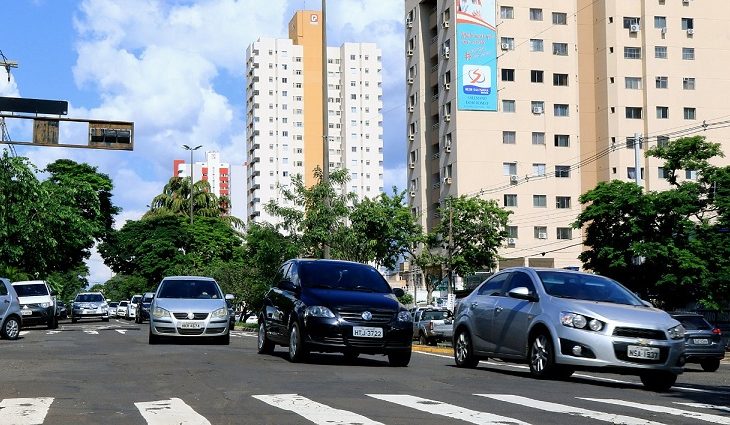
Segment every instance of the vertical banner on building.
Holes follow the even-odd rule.
[[[458,81],[457,104],[459,110],[484,111],[497,111],[497,64],[496,13],[495,0],[456,0],[457,7],[456,24],[457,46],[456,69]]]

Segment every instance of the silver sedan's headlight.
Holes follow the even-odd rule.
[[[668,328],[668,333],[671,339],[684,339],[686,330],[681,324],[676,326],[669,329]]]
[[[153,317],[158,318],[170,317],[170,312],[167,310],[163,308],[157,307],[155,307],[152,312]]]
[[[585,316],[577,313],[569,312],[560,312],[560,321],[562,325],[569,327],[594,331],[598,332],[603,329],[605,325],[602,321]]]
[[[311,306],[306,308],[305,312],[305,316],[319,317],[328,318],[336,318],[332,311],[328,308],[323,306]]]
[[[223,318],[227,318],[229,314],[227,308],[220,308],[212,312],[212,317],[215,318],[219,319]]]
[[[403,310],[398,313],[397,318],[398,321],[405,322],[412,321],[412,317],[409,311],[405,310]]]

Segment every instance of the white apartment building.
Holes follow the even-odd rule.
[[[723,0],[504,0],[405,0],[407,147],[409,205],[427,230],[439,223],[437,209],[447,196],[476,195],[495,200],[511,212],[508,243],[500,250],[500,268],[517,265],[578,267],[583,237],[581,230],[570,228],[580,210],[579,196],[603,180],[635,180],[634,134],[642,136],[643,144],[639,163],[640,182],[647,191],[668,189],[660,161],[642,156],[646,148],[684,135],[702,134],[730,149],[730,129],[712,124],[730,116],[730,106],[724,98],[730,90],[730,78],[725,70],[730,63],[730,53],[725,44],[730,8]],[[686,169],[685,178],[696,179],[696,172]]]
[[[317,167],[322,168],[324,142],[322,97],[322,34],[319,11],[298,11],[289,24],[290,39],[261,38],[249,46],[246,53],[247,75],[247,176],[248,198],[247,218],[253,221],[275,223],[274,219],[265,211],[265,205],[271,201],[286,206],[287,202],[282,196],[280,188],[289,186],[294,176],[302,175],[307,186],[314,183],[313,171]],[[342,190],[356,193],[360,197],[374,198],[383,191],[382,69],[380,50],[373,43],[346,43],[339,47],[327,47],[327,134],[329,138],[329,169],[346,168],[350,174],[351,181]]]

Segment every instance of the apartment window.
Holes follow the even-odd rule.
[[[515,144],[516,142],[516,132],[514,131],[503,131],[503,144]]]
[[[567,43],[553,43],[553,54],[556,55],[567,56],[568,54],[568,47]]]
[[[666,147],[669,143],[669,137],[665,136],[658,136],[657,139],[657,146],[661,148],[664,147]]]
[[[642,119],[642,108],[640,107],[626,107],[625,114],[626,112],[626,118],[629,119]]]
[[[516,108],[515,101],[513,100],[502,100],[502,111],[508,113],[512,113],[516,112]]]
[[[669,177],[669,172],[663,167],[658,167],[658,178],[663,179],[668,179]]]
[[[695,58],[695,52],[694,48],[682,48],[682,59],[685,60],[694,60]]]
[[[682,30],[693,29],[693,18],[682,18],[681,22],[682,28]]]
[[[569,147],[569,135],[557,134],[554,137],[554,146],[559,147]]]
[[[626,46],[628,47],[624,47],[624,58],[627,59],[641,59],[641,48],[639,47],[630,47]]]
[[[633,89],[638,90],[642,89],[642,78],[640,77],[625,77],[625,88],[628,89]]]
[[[556,199],[556,208],[561,209],[567,209],[571,208],[571,197],[567,196],[557,196]]]
[[[553,85],[556,86],[568,86],[568,74],[553,73]]]
[[[567,25],[567,15],[566,13],[558,12],[553,12],[552,15],[552,23],[555,25]]]
[[[517,175],[517,164],[513,162],[507,162],[503,163],[503,175],[507,176],[516,175]]]
[[[530,48],[532,52],[543,52],[544,50],[544,43],[542,39],[531,39],[530,42]]]
[[[534,115],[535,114],[542,114],[544,111],[544,101],[531,101],[531,109]]]
[[[532,135],[532,144],[535,145],[545,145],[545,133],[543,132],[533,132]]]
[[[629,149],[633,150],[637,144],[639,147],[640,150],[641,148],[641,144],[639,143],[635,143],[635,138],[633,137],[627,137],[626,140],[626,148]]]
[[[530,20],[535,21],[542,21],[543,19],[543,10],[538,8],[530,8],[529,10],[529,14]]]
[[[569,116],[569,105],[565,104],[555,104],[554,107],[554,116],[561,117],[565,117]]]
[[[507,48],[505,49],[507,50],[514,50],[514,38],[510,37],[501,37],[501,45]]]
[[[696,108],[690,107],[685,107],[684,110],[684,119],[687,120],[695,120],[696,118]]]
[[[657,119],[668,119],[668,107],[664,106],[658,106],[657,105],[656,110]]]
[[[506,226],[506,229],[508,238],[512,238],[517,239],[518,237],[518,227],[516,226]]]
[[[544,77],[544,71],[540,70],[531,70],[531,82],[534,83],[543,83]]]
[[[683,78],[683,89],[686,90],[695,90],[695,78],[689,77],[685,77],[687,78]]]
[[[570,176],[570,166],[556,165],[555,168],[555,177],[558,178],[569,178]]]
[[[665,46],[655,46],[655,58],[662,59],[667,59],[668,55],[667,54],[667,47]]]
[[[685,175],[686,179],[691,180],[696,180],[697,178],[697,171],[695,170],[685,170]]]
[[[537,176],[545,176],[546,172],[546,165],[541,163],[534,163],[533,166],[533,174]]]
[[[517,195],[515,194],[504,194],[504,206],[507,207],[517,207]]]
[[[540,208],[546,208],[547,206],[546,195],[533,195],[533,207]]]
[[[537,239],[547,239],[547,227],[543,226],[535,226],[534,229],[534,238]]]
[[[640,23],[640,18],[638,17],[624,17],[623,20],[623,28],[628,29],[630,29],[632,25],[639,25]]]
[[[513,69],[502,69],[501,72],[501,80],[504,81],[514,81],[515,77],[515,70]]]
[[[660,76],[656,77],[656,88],[659,89],[667,89],[668,87],[668,77],[664,76]]]
[[[514,8],[510,6],[501,6],[500,9],[500,15],[501,19],[514,19]]]
[[[572,239],[572,229],[569,227],[559,227],[555,230],[557,230],[557,239],[562,240],[568,240]]]
[[[666,28],[667,26],[666,21],[666,17],[664,16],[655,16],[654,19],[654,27],[658,29]]]

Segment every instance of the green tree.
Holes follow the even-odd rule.
[[[140,276],[117,274],[101,285],[95,285],[89,290],[96,291],[101,291],[107,299],[110,299],[115,301],[128,300],[135,294],[142,294],[145,292],[151,292],[155,290],[158,282],[151,282]]]

